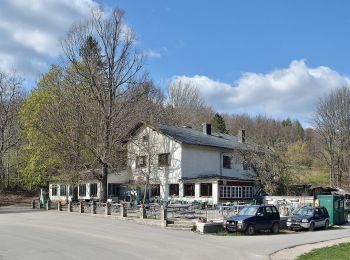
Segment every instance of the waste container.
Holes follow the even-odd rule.
[[[321,206],[325,207],[328,211],[329,215],[329,223],[333,225],[341,225],[345,223],[345,219],[344,217],[345,213],[344,208],[344,197],[340,195],[318,195],[317,198],[319,200],[320,206]]]

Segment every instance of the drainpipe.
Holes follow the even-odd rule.
[[[224,152],[221,152],[220,155],[220,176],[222,176],[223,161],[223,156]]]

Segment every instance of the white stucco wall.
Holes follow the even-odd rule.
[[[160,183],[161,197],[166,200],[168,196],[168,184],[178,183],[181,176],[181,145],[172,139],[159,133],[148,127],[145,126],[140,128],[133,138],[130,139],[127,146],[128,152],[128,164],[134,176],[135,180],[138,178],[144,179],[149,170],[151,171],[150,178],[150,183]],[[170,153],[169,154],[170,166],[158,166],[158,154]],[[146,156],[147,165],[140,168],[136,167],[136,158],[139,156]],[[143,141],[143,136],[148,136],[148,143]],[[148,165],[150,165],[150,169],[149,169]]]
[[[231,169],[225,168],[224,169],[222,165],[222,176],[233,177],[242,179],[251,178],[252,178],[253,174],[254,173],[249,170],[245,170],[243,169],[242,158],[238,157],[240,156],[229,154],[231,153],[225,153],[221,155],[224,156],[230,156],[231,158]]]
[[[216,175],[220,174],[220,151],[209,147],[194,145],[182,144],[182,160],[181,164],[182,170],[182,177],[196,177],[200,175]]]

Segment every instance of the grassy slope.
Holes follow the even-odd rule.
[[[346,259],[350,259],[350,243],[345,243],[337,245],[313,250],[310,252],[300,256],[296,259],[300,260],[304,260],[308,259],[309,260],[324,260],[329,260],[330,259],[335,260],[339,259],[340,260]]]

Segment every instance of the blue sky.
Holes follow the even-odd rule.
[[[242,72],[266,73],[275,69],[287,67],[292,60],[306,59],[308,66],[327,66],[345,74],[350,74],[349,62],[350,58],[350,1],[234,1],[230,0],[212,1],[187,0],[169,1],[141,1],[119,0],[117,5],[126,10],[127,21],[139,35],[139,47],[146,50],[150,49],[160,52],[161,58],[149,60],[148,65],[154,80],[165,80],[174,75],[205,75],[213,79],[228,82],[236,81]],[[115,1],[105,1],[105,5],[112,6]]]
[[[106,10],[117,6],[125,10],[127,23],[138,35],[137,48],[148,56],[145,66],[155,84],[166,90],[168,85],[181,80],[196,85],[206,101],[219,112],[234,113],[261,114],[280,119],[290,117],[300,119],[306,126],[310,125],[315,104],[319,98],[337,88],[350,85],[350,15],[350,1],[296,1],[243,1],[223,0],[219,1],[179,0],[175,1],[155,0],[121,0],[117,1],[71,0],[2,0],[0,4],[0,69],[5,71],[14,69],[27,79],[27,85],[33,85],[42,73],[46,72],[50,64],[57,62],[60,52],[58,41],[74,22],[88,17],[92,6],[103,5]]]

